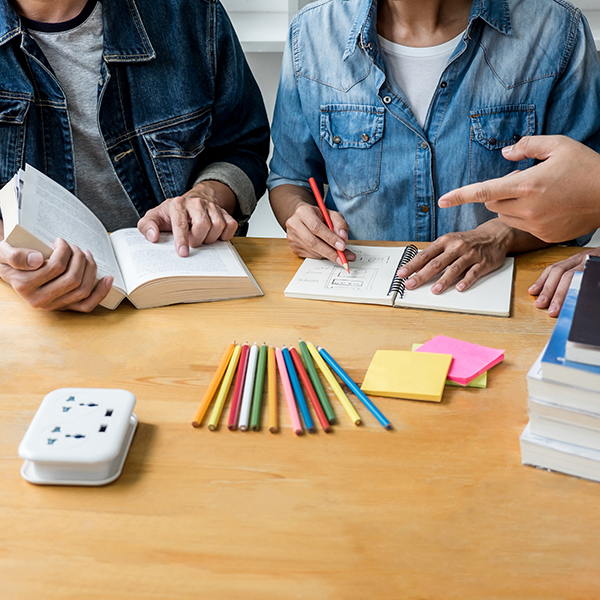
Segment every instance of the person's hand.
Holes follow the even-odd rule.
[[[406,289],[415,289],[444,271],[440,278],[432,287],[431,291],[435,294],[441,294],[456,281],[456,289],[461,292],[468,289],[479,279],[502,265],[512,239],[512,231],[495,218],[470,231],[450,233],[442,236],[436,240],[398,271],[398,277],[408,278],[405,283]]]
[[[490,211],[497,213],[500,220],[510,226],[530,233],[545,242],[556,243],[573,239],[589,233],[600,226],[600,155],[582,144],[564,136],[523,137],[517,144],[503,149],[505,159],[516,161],[531,158],[544,161],[524,171],[516,171],[504,177],[466,186],[443,195],[437,203],[442,208],[476,202],[485,204]]]
[[[188,256],[190,247],[198,247],[203,244],[211,244],[218,240],[230,240],[237,230],[237,223],[231,215],[237,202],[235,195],[228,186],[215,181],[204,181],[197,184],[183,195],[168,199],[146,213],[138,223],[138,229],[150,242],[158,242],[160,230],[172,232],[177,253],[183,257]]]
[[[33,307],[47,311],[58,310],[70,310],[82,312],[90,312],[107,296],[111,289],[113,281],[113,277],[105,277],[96,283],[96,264],[90,252],[82,250],[75,246],[71,246],[59,237],[54,244],[54,251],[46,262],[41,253],[31,250],[12,247],[4,241],[0,241],[0,276],[5,282],[9,283],[20,296]]]
[[[342,215],[335,211],[328,211],[334,229],[332,232],[325,223],[319,207],[301,201],[293,214],[286,222],[287,239],[293,252],[303,258],[325,258],[341,266],[337,250],[344,252],[347,260],[352,261],[356,258],[355,254],[346,248],[346,243],[348,239],[348,226]]]
[[[530,294],[537,297],[534,302],[534,306],[541,309],[547,308],[547,314],[551,317],[557,317],[563,304],[566,295],[573,276],[576,271],[582,271],[587,256],[590,255],[600,256],[600,248],[591,248],[547,267],[536,281],[532,284],[528,290]]]

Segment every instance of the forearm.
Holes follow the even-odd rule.
[[[490,234],[495,236],[499,245],[504,248],[506,254],[516,254],[535,250],[547,247],[551,245],[543,241],[529,233],[514,228],[502,223],[499,219],[495,218],[479,226],[477,230],[486,231]]]
[[[310,191],[299,186],[288,184],[283,184],[272,189],[269,194],[269,198],[274,215],[283,229],[287,230],[286,223],[293,216],[300,205],[304,204],[317,205]]]

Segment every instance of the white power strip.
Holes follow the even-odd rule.
[[[31,483],[40,484],[99,486],[112,482],[120,475],[138,422],[137,416],[132,412],[136,401],[135,396],[126,390],[87,388],[62,388],[49,393],[43,400],[19,447],[19,456],[25,460],[21,470],[22,476]]]

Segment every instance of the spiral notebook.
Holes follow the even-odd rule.
[[[419,250],[413,245],[392,247],[384,246],[363,246],[347,245],[358,257],[350,265],[350,275],[341,267],[325,260],[305,259],[284,293],[288,297],[381,305],[508,317],[510,313],[514,264],[514,258],[506,258],[502,267],[477,281],[468,291],[458,292],[453,286],[442,294],[434,295],[430,290],[437,278],[414,290],[405,289],[405,280],[397,277],[397,270],[415,256]]]

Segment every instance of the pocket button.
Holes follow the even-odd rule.
[[[368,134],[364,133],[361,136],[361,140],[364,142],[368,142],[369,140],[370,139]]]
[[[341,142],[342,141],[340,136],[334,136],[333,138],[333,142],[336,144],[340,144]]]

